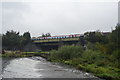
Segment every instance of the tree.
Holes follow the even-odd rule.
[[[97,42],[102,43],[106,44],[104,43],[108,43],[108,37],[103,34],[99,31],[95,31],[93,32],[88,32],[84,33],[85,39],[86,40],[92,43],[96,43]]]
[[[111,54],[113,53],[114,55],[114,52],[120,52],[119,50],[120,48],[120,25],[117,25],[115,29],[116,30],[111,31],[113,32],[109,35],[109,43],[107,44],[108,52],[106,53]]]
[[[29,32],[25,32],[23,35],[23,40],[22,38],[23,41],[24,46],[25,45],[31,41],[31,37]]]
[[[115,48],[120,48],[120,25],[117,25],[115,30],[113,30],[109,38],[110,39],[110,43],[112,43],[117,47]]]
[[[16,32],[12,30],[11,31],[7,31],[6,34],[3,34],[2,39],[2,41],[3,47],[7,47],[6,48],[14,50],[19,48],[20,44],[19,46],[20,42],[18,41],[20,41],[20,37],[19,32]]]
[[[42,34],[42,37],[50,37],[52,35],[49,33],[45,33],[47,34]]]
[[[31,42],[31,37],[29,32],[25,32],[23,35],[19,35],[19,32],[16,32],[12,30],[11,31],[7,31],[6,33],[2,35],[2,42],[4,50],[5,49],[14,50],[18,49],[16,50],[21,50],[23,46],[25,46],[27,43]]]

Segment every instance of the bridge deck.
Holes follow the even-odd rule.
[[[66,41],[75,41],[80,39],[78,38],[64,38],[60,39],[50,39],[38,40],[32,41],[36,43],[49,42],[53,42]]]

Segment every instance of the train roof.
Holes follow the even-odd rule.
[[[82,34],[71,34],[69,35],[62,35],[50,36],[48,37],[56,37],[67,36],[77,35],[81,36],[79,35],[84,35]],[[32,39],[42,38],[44,37],[34,37]]]

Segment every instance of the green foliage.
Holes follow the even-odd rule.
[[[79,64],[84,64],[85,61],[81,58],[80,57],[78,58],[74,58],[71,60],[72,64],[70,65],[74,66],[77,66]]]
[[[24,55],[19,54],[15,54],[17,53],[12,51],[10,52],[8,52],[4,54],[2,54],[2,57],[4,57],[11,58],[9,57],[13,58],[20,57],[24,57]]]
[[[108,42],[108,37],[107,37],[104,35],[99,31],[96,31],[92,32],[88,32],[84,33],[85,39],[86,40],[92,43],[97,43],[95,42],[103,43],[104,43],[104,44]]]
[[[88,72],[91,72],[95,74],[95,76],[97,76],[101,78],[103,78],[109,80],[119,80],[120,78],[120,74],[119,76],[120,72],[120,69],[111,67],[110,68],[108,67],[100,67],[95,64],[88,64],[84,65],[80,64],[78,65],[78,69],[84,70]]]
[[[109,52],[110,54],[114,54],[116,52],[113,52],[117,49],[120,49],[120,25],[117,25],[115,30],[113,30],[109,37],[109,42],[108,46]]]
[[[4,33],[2,36],[2,41],[3,47],[4,49],[15,50],[20,50],[23,46],[29,42],[30,42],[31,39],[30,34],[29,32],[25,32],[22,37],[22,35],[19,35],[19,32],[16,32],[12,30],[11,31],[7,31],[5,35]]]
[[[58,59],[62,60],[60,59],[64,60],[68,60],[73,58],[80,57],[82,55],[83,51],[83,47],[81,46],[63,46],[59,48],[58,51],[55,51],[55,50],[51,52],[52,59],[53,58]]]
[[[77,51],[75,51],[75,52],[76,53],[80,51],[79,50],[79,49],[75,49],[78,47],[80,46],[77,46],[77,47],[75,46],[64,46],[60,48],[60,50],[59,48],[57,52],[56,50],[51,51],[51,56],[52,61],[62,62],[69,65],[76,67],[77,69],[84,70],[88,72],[91,72],[95,74],[95,76],[97,76],[101,78],[107,79],[116,80],[114,79],[118,80],[120,79],[119,72],[120,74],[120,70],[117,66],[113,66],[115,65],[114,62],[110,61],[113,59],[117,60],[115,59],[117,56],[119,58],[117,53],[120,51],[118,50],[117,49],[114,53],[116,54],[114,56],[112,55],[113,56],[103,53],[103,52],[99,50],[95,50],[89,49],[85,50],[85,51],[81,48],[83,51],[81,52],[83,53],[78,56],[77,55],[73,57],[71,57],[69,56],[74,55],[71,53],[74,53],[74,51],[75,50],[77,50],[79,51]],[[66,56],[68,55],[69,57],[65,58],[62,56]],[[110,59],[112,58],[110,57],[114,57],[114,58]],[[93,45],[96,46],[96,45],[97,44]],[[74,47],[75,47],[76,48],[72,48]],[[69,52],[70,54],[68,54]]]
[[[31,41],[31,37],[29,32],[25,32],[23,35],[23,41],[22,41],[24,45],[25,45]]]
[[[72,61],[70,60],[65,61],[63,62],[68,65],[72,65]]]
[[[117,49],[112,52],[114,53],[110,55],[111,61],[112,61],[114,66],[120,68],[120,49]]]
[[[96,44],[94,44],[90,42],[88,42],[86,46],[88,48],[86,49],[96,50],[97,49],[95,45]]]
[[[113,30],[109,38],[111,43],[112,41],[116,47],[119,48],[120,48],[120,25],[117,25],[115,30]]]
[[[93,63],[94,63],[98,61],[104,57],[100,51],[87,50],[83,53],[82,58],[88,61],[86,62],[90,64]]]
[[[110,53],[110,51],[108,47],[108,44],[101,44],[97,42],[95,45],[96,50],[98,50],[105,54]]]
[[[45,33],[47,34],[42,34],[42,37],[50,37],[52,35],[49,33]]]
[[[5,35],[2,36],[2,39],[3,47],[7,47],[8,49],[12,49],[20,47],[19,43],[20,44],[20,42],[19,42],[21,37],[20,38],[19,32],[16,32],[12,30],[11,31],[7,31]]]
[[[51,61],[56,60],[57,60],[57,56],[58,58],[57,54],[58,55],[56,50],[52,50],[50,53],[50,60],[53,60]]]
[[[10,57],[14,58],[21,57],[27,57],[36,56],[49,55],[49,53],[47,52],[26,52],[14,51],[7,51],[9,52],[5,52],[5,54],[0,55],[3,57],[11,58]]]
[[[97,76],[101,78],[103,78],[109,80],[120,80],[120,48],[120,26],[117,26],[115,30],[111,31],[113,32],[111,33],[104,34],[98,31],[96,32],[88,32],[84,34],[85,37],[82,37],[81,42],[83,41],[83,38],[87,41],[86,47],[85,51],[81,46],[64,46],[58,49],[58,51],[55,50],[51,52],[51,59],[55,61],[59,61],[69,65],[71,65],[77,68],[78,69],[85,70],[85,71],[94,73]]]
[[[115,49],[112,55],[113,57],[112,58],[117,60],[120,61],[120,49],[116,49],[116,51]]]
[[[85,70],[85,66],[84,66],[80,64],[78,64],[77,68],[81,70]]]

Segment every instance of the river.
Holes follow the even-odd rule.
[[[2,74],[3,79],[4,78],[95,78],[95,76],[89,73],[78,70],[76,70],[76,69],[69,66],[56,63],[49,62],[44,59],[45,58],[39,57],[30,57],[28,58],[17,58],[9,60],[9,64],[8,62],[7,65],[2,65],[4,66]],[[5,58],[4,60],[3,58],[3,64],[4,62]]]

